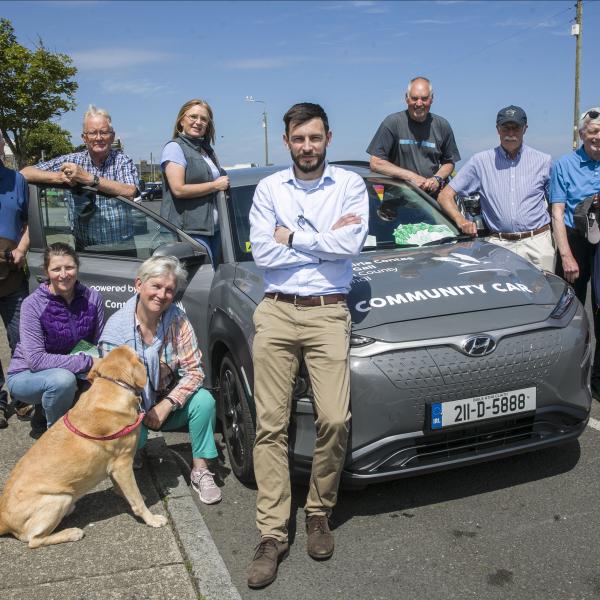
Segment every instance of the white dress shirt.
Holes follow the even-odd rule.
[[[367,192],[363,179],[357,174],[326,163],[322,177],[309,190],[296,179],[293,167],[273,174],[260,181],[256,188],[250,213],[250,238],[255,264],[264,269],[265,291],[305,296],[348,293],[352,277],[351,257],[358,255],[363,247],[368,230],[369,205]],[[283,226],[294,232],[292,249],[274,240],[274,231],[277,226]],[[330,229],[340,217],[352,212],[361,218],[361,224],[349,225],[335,230]]]

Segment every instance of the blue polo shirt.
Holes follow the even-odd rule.
[[[583,199],[600,191],[600,161],[590,159],[582,145],[579,149],[561,157],[555,162],[551,169],[550,198],[550,203],[565,203],[565,224],[570,227],[574,227],[573,218],[574,209]]]
[[[11,169],[6,168],[0,160],[0,237],[7,238],[17,243],[19,242],[24,225],[28,219],[28,189],[26,180],[21,174]]]

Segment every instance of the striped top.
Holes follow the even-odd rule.
[[[530,231],[540,228],[550,222],[546,199],[550,174],[551,156],[524,145],[513,160],[501,146],[478,153],[472,156],[451,181],[450,186],[460,197],[478,192],[481,196],[481,208],[484,219],[492,232],[512,233]]]
[[[202,354],[198,347],[197,340],[192,326],[186,315],[181,310],[172,320],[165,332],[160,332],[162,336],[162,345],[160,355],[161,363],[166,363],[171,371],[179,376],[178,383],[168,395],[182,407],[189,399],[202,385],[204,378],[204,372],[201,364]],[[99,345],[101,356],[104,356],[118,345],[112,344],[101,338]],[[140,348],[135,348],[138,354],[145,364],[145,344]],[[163,389],[163,383],[162,379],[156,389]],[[139,323],[136,316],[135,321],[135,326],[139,331]],[[161,379],[166,373],[161,370]]]

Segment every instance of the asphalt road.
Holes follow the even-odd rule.
[[[600,567],[595,553],[600,535],[597,500],[600,495],[600,483],[596,478],[600,452],[600,431],[589,426],[579,441],[551,449],[471,467],[374,486],[361,491],[342,490],[334,516],[336,551],[332,560],[318,564],[306,556],[303,505],[307,488],[294,486],[292,523],[297,523],[290,555],[281,565],[277,581],[262,592],[250,591],[245,584],[245,569],[258,538],[254,525],[255,490],[244,486],[225,470],[224,500],[219,506],[199,507],[220,552],[242,597],[281,600],[354,598],[430,600],[467,599],[583,599],[600,598]],[[600,421],[600,405],[594,403],[592,415]]]

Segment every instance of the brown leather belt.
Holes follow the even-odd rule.
[[[549,223],[539,228],[531,231],[515,233],[509,233],[495,232],[490,234],[491,236],[506,240],[512,241],[516,241],[535,236],[549,230],[551,225]]]
[[[265,297],[279,301],[289,303],[300,306],[310,306],[308,307],[328,305],[346,301],[346,294],[332,294],[316,296],[301,296],[289,294],[275,293],[269,292],[271,293],[265,293]]]

